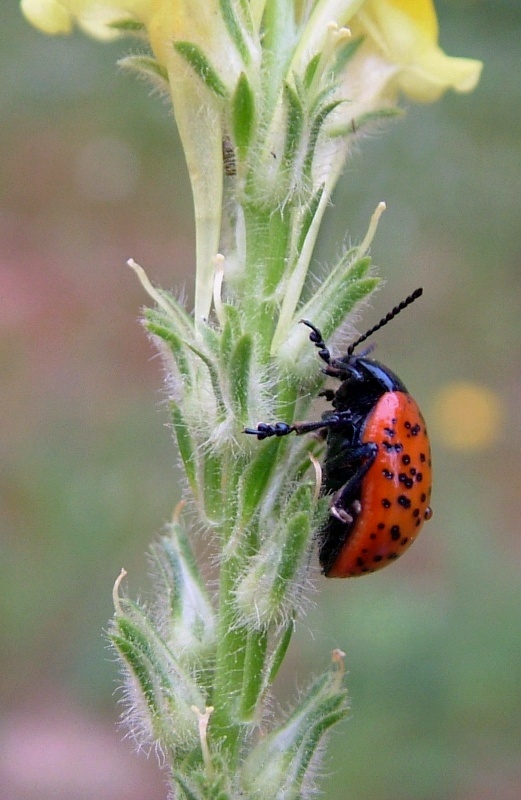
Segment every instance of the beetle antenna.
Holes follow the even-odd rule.
[[[396,306],[374,326],[361,336],[353,343],[348,348],[347,355],[351,356],[357,346],[368,338],[374,333],[383,327],[395,317],[403,310],[423,294],[423,288],[418,288],[402,302]]]

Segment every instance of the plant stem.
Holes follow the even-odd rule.
[[[211,719],[212,735],[219,739],[223,748],[231,759],[235,758],[240,740],[239,708],[240,698],[240,688],[243,682],[244,665],[248,633],[245,625],[239,625],[234,605],[234,590],[238,580],[240,562],[234,554],[231,558],[222,560],[220,572],[219,620],[214,685],[212,704],[215,709]]]

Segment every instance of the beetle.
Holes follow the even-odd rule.
[[[431,518],[432,469],[430,443],[424,419],[416,402],[398,376],[383,364],[368,357],[369,349],[356,356],[355,349],[422,295],[420,287],[348,347],[346,356],[333,358],[318,328],[306,319],[300,321],[312,331],[309,336],[325,366],[323,373],[341,382],[336,390],[328,389],[320,393],[331,405],[318,422],[261,423],[255,428],[246,428],[245,432],[262,440],[269,437],[323,431],[326,437],[326,450],[322,472],[321,494],[330,497],[329,516],[318,534],[320,564],[325,577],[354,577],[377,571],[398,558],[415,541],[424,521]]]

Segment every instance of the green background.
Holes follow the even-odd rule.
[[[103,46],[78,35],[66,40],[46,38],[28,27],[14,4],[3,10],[0,55],[0,362],[2,370],[0,493],[0,609],[2,632],[0,659],[0,785],[7,787],[4,800],[158,800],[167,794],[154,759],[137,759],[117,728],[116,669],[101,633],[111,615],[111,586],[122,565],[128,570],[131,594],[147,594],[146,550],[180,497],[175,452],[168,433],[161,364],[136,320],[145,296],[124,261],[131,256],[144,265],[153,281],[192,298],[193,234],[189,187],[169,109],[142,85],[115,70],[114,61],[129,45]],[[518,1],[438,2],[442,45],[448,53],[482,59],[486,65],[479,88],[469,96],[448,95],[435,106],[412,107],[405,118],[367,137],[346,168],[326,224],[316,262],[326,265],[349,239],[360,242],[375,204],[384,198],[388,206],[371,252],[387,282],[358,324],[363,331],[419,284],[424,286],[425,298],[378,337],[378,357],[404,378],[431,424],[435,464],[434,517],[413,549],[390,570],[356,581],[317,581],[317,593],[300,627],[277,688],[277,706],[285,708],[313,674],[324,669],[335,646],[346,651],[353,715],[334,732],[323,770],[328,800],[484,800],[489,797],[516,800],[521,796],[521,613],[519,520],[521,516],[520,348],[521,228],[519,189],[521,182],[521,9]],[[489,392],[501,412],[498,427],[486,443],[463,449],[446,440],[439,410],[440,391],[459,379]]]

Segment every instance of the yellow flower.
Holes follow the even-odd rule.
[[[301,36],[293,57],[290,72],[297,73],[303,70],[313,53],[323,53],[327,48],[332,24],[336,29],[349,28],[353,40],[362,39],[362,43],[354,57],[347,64],[343,84],[343,94],[355,107],[355,115],[369,112],[382,105],[394,105],[400,91],[415,101],[435,101],[447,88],[462,92],[469,92],[477,85],[482,67],[481,61],[447,56],[438,45],[438,24],[432,0],[318,0]]]
[[[146,13],[150,14],[150,2],[146,0],[117,0],[113,2],[100,2],[100,0],[21,0],[22,11],[30,22],[44,32],[50,34],[66,34],[71,32],[75,23],[89,34],[100,39],[110,39],[119,35],[118,31],[110,27],[111,23],[129,19],[145,23]]]
[[[364,42],[355,60],[360,63],[365,57],[374,73],[378,73],[383,80],[380,90],[391,96],[401,91],[415,101],[436,101],[447,88],[460,92],[468,92],[475,88],[480,76],[482,65],[480,61],[447,56],[438,45],[438,24],[432,0],[367,0],[348,23],[354,36],[364,36]]]
[[[47,34],[65,34],[71,32],[75,24],[96,38],[107,40],[124,34],[129,29],[114,27],[123,23],[136,23],[144,27],[157,60],[167,69],[171,69],[174,61],[178,68],[179,63],[173,54],[173,45],[176,41],[189,42],[202,48],[225,84],[232,90],[243,66],[240,56],[229,37],[218,0],[21,0],[22,11],[31,23]]]

